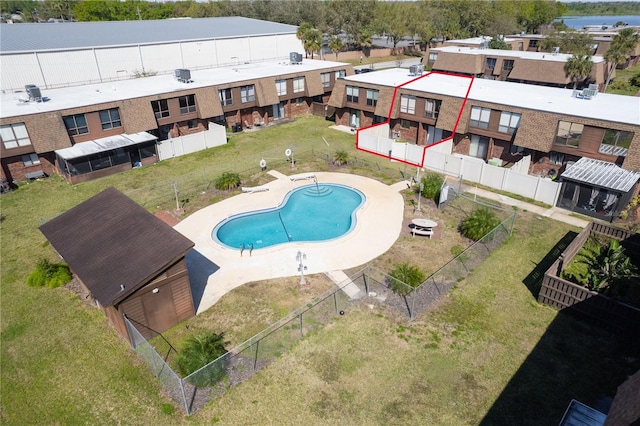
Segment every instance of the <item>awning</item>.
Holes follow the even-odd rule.
[[[571,180],[621,192],[626,192],[630,191],[640,178],[640,173],[635,172],[623,169],[616,164],[599,160],[583,157],[575,163],[567,168],[562,174],[560,178]]]
[[[71,147],[58,150],[55,151],[56,155],[65,160],[70,160],[76,158],[85,157],[102,152],[153,141],[157,140],[157,137],[147,132],[140,132],[133,134],[122,134],[98,139],[79,143]]]

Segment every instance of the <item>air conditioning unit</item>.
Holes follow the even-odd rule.
[[[295,52],[290,52],[290,63],[293,64],[298,64],[302,63],[302,54]]]
[[[415,76],[423,75],[422,74],[425,66],[417,64],[415,65],[411,65],[409,69],[410,75]]]
[[[25,89],[29,97],[29,100],[32,101],[41,102],[42,100],[42,96],[40,88],[35,85],[31,84],[27,85],[25,85]]]
[[[191,78],[191,74],[189,69],[175,69],[175,78],[179,81],[185,83],[189,83],[192,81]]]

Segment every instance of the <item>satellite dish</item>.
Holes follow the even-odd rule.
[[[261,159],[259,164],[262,169],[266,168],[267,163],[265,159],[263,159],[265,158]]]
[[[287,148],[285,151],[285,155],[288,157],[290,157],[292,153],[291,149]]]

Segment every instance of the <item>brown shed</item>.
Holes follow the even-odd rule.
[[[120,334],[131,340],[123,319],[125,314],[147,338],[160,333],[195,315],[195,311],[186,264],[185,255],[195,244],[116,189],[111,187],[39,227],[41,231],[68,265],[82,285],[91,295]]]

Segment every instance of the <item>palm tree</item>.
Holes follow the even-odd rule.
[[[583,81],[591,72],[592,67],[593,63],[590,56],[586,54],[575,54],[569,58],[565,64],[564,69],[566,74],[573,82],[573,89],[576,89],[577,85],[579,81]]]
[[[200,370],[195,376],[190,377],[189,382],[197,386],[211,386],[224,378],[226,374],[226,368],[228,361],[224,358],[202,370],[201,368],[227,353],[225,346],[229,342],[225,342],[223,333],[218,334],[210,332],[188,338],[177,357],[176,362],[179,371],[183,376],[187,376],[199,370]]]
[[[604,57],[608,64],[607,77],[604,90],[608,87],[610,80],[615,68],[620,64],[626,62],[630,55],[630,51],[634,49],[640,41],[640,35],[634,28],[625,28],[616,35],[609,50],[605,53]]]
[[[305,51],[309,51],[311,54],[311,59],[313,59],[314,52],[319,52],[322,47],[322,33],[318,29],[312,28],[307,31],[306,35],[306,39],[304,42]]]
[[[313,27],[311,23],[304,21],[306,22],[302,22],[298,28],[296,33],[296,37],[303,42],[303,45],[305,49],[305,57],[307,57],[308,52],[306,46],[309,31],[313,29]]]
[[[331,51],[335,53],[336,57],[336,62],[338,59],[338,53],[343,49],[344,45],[342,38],[338,35],[334,35],[330,38],[328,46]]]

